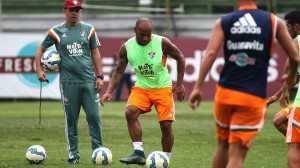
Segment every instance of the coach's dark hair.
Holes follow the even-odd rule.
[[[284,16],[284,20],[286,20],[288,24],[291,24],[292,25],[296,23],[300,25],[300,10],[294,10],[296,11],[292,11],[288,13]]]

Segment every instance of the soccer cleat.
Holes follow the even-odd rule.
[[[78,164],[79,162],[79,158],[76,158],[70,159],[70,157],[66,163],[69,164]]]
[[[146,161],[145,157],[144,152],[139,150],[135,150],[132,154],[132,155],[126,158],[122,158],[119,160],[121,163],[132,164],[136,164],[141,166],[145,165]]]

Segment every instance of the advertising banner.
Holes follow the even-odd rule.
[[[6,33],[0,35],[1,40],[0,45],[0,99],[18,99],[31,98],[35,99],[39,98],[40,92],[40,83],[37,78],[35,71],[35,64],[34,60],[36,51],[44,37],[44,34],[26,34]],[[186,90],[186,99],[187,99],[199,75],[200,63],[202,59],[208,39],[184,38],[173,38],[169,39],[182,51],[186,59],[186,70],[184,79],[184,83]],[[101,44],[99,48],[102,58],[103,69],[105,85],[100,94],[105,93],[110,78],[110,74],[114,67],[113,62],[113,55],[118,53],[121,45],[127,39],[119,38],[101,38],[101,34],[98,33]],[[269,96],[275,93],[281,86],[281,77],[284,63],[287,57],[279,46],[277,44],[273,53],[268,71],[268,94]],[[213,100],[216,82],[217,82],[224,62],[221,50],[211,70],[206,78],[206,82],[204,88],[204,100]],[[49,83],[42,83],[42,99],[60,99],[59,82],[59,73],[47,73],[47,78],[49,79]],[[167,63],[171,77],[174,83],[176,82],[177,74],[176,61],[169,57]],[[128,92],[124,85],[124,88],[121,97],[122,100],[126,100],[128,96]],[[132,81],[135,82],[135,75],[132,76]]]

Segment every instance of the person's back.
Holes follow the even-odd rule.
[[[215,94],[214,109],[214,117],[216,125],[216,131],[218,142],[213,161],[213,167],[242,167],[248,151],[254,142],[257,135],[263,127],[264,121],[266,114],[266,91],[268,68],[272,50],[275,44],[275,36],[284,49],[289,57],[290,61],[290,68],[288,74],[283,76],[284,82],[284,86],[287,88],[291,87],[295,74],[299,61],[296,50],[282,20],[270,13],[257,9],[258,0],[236,0],[239,9],[218,19],[212,31],[212,36],[209,41],[200,68],[199,77],[195,84],[194,88],[189,97],[189,105],[194,109],[199,105],[202,100],[202,90],[206,76],[216,59],[218,51],[223,44],[225,65],[222,70]]]
[[[274,27],[277,23],[276,17],[270,13],[252,7],[247,6],[239,10],[226,15],[221,18],[221,24],[225,36],[224,45],[224,50],[225,64],[221,74],[220,79],[218,84],[222,87],[242,92],[264,98],[266,97],[267,71],[271,54],[271,50],[274,45],[275,37],[273,33],[275,29]]]

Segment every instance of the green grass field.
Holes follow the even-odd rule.
[[[92,152],[88,132],[87,123],[85,119],[85,114],[82,110],[79,121],[79,147],[81,159],[79,165],[66,165],[65,163],[68,157],[66,147],[64,128],[64,117],[61,103],[58,101],[42,101],[42,123],[39,125],[38,114],[39,101],[25,102],[20,102],[0,102],[0,167],[5,168],[9,167],[14,168],[33,167],[54,168],[75,167],[86,168],[95,167],[90,161]],[[176,121],[173,125],[175,140],[171,161],[171,168],[206,168],[211,167],[213,154],[216,146],[216,141],[213,117],[213,106],[212,102],[203,102],[197,111],[192,111],[188,106],[186,102],[176,102]],[[287,146],[284,142],[284,138],[275,128],[272,124],[272,119],[274,115],[281,107],[276,103],[269,108],[268,116],[263,129],[248,154],[245,163],[245,168],[280,168],[287,167]],[[118,160],[123,157],[127,157],[133,150],[132,144],[128,134],[124,111],[125,102],[107,102],[101,110],[104,146],[109,148],[113,154],[113,164],[104,167],[110,168],[135,167],[141,166],[121,164]],[[160,140],[161,134],[154,109],[152,113],[140,116],[140,120],[143,130],[143,135],[144,149],[147,155],[151,152],[157,150],[161,150]],[[27,148],[35,144],[39,144],[45,147],[48,153],[47,160],[43,165],[29,165],[25,158],[25,153]]]

